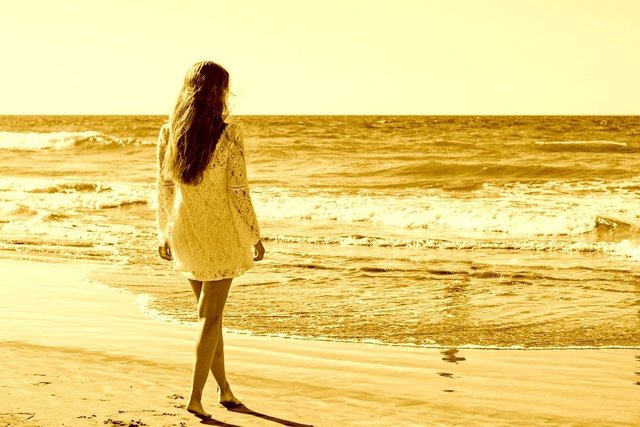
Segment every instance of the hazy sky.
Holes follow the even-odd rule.
[[[640,114],[640,0],[367,0],[225,0],[22,0],[3,3],[0,18],[1,59],[0,76],[0,114],[169,114],[185,72],[192,63],[204,59],[216,60],[230,71],[235,97],[231,100],[234,114]]]

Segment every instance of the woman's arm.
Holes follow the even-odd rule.
[[[231,206],[237,215],[233,215],[241,219],[236,224],[242,243],[249,244],[255,246],[259,244],[260,240],[260,231],[259,226],[251,199],[247,176],[244,149],[244,145],[242,129],[238,125],[233,125],[233,129],[229,129],[229,136],[231,140],[229,155],[227,165],[227,180]]]
[[[157,223],[157,233],[159,245],[164,246],[168,240],[168,232],[167,227],[172,210],[175,198],[175,186],[174,181],[166,180],[162,173],[164,157],[169,137],[169,129],[166,125],[161,128],[157,145],[157,176],[156,180],[157,194],[157,209],[156,213]]]

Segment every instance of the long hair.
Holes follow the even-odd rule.
[[[170,126],[169,139],[164,158],[163,170],[166,178],[185,184],[195,185],[201,182],[205,170],[210,162],[219,138],[224,129],[224,123],[227,113],[226,101],[229,84],[229,74],[222,66],[210,61],[203,61],[193,65],[187,73],[173,112],[170,118]]]

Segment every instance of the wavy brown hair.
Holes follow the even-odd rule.
[[[229,84],[229,74],[222,66],[210,61],[203,61],[193,65],[187,73],[173,112],[170,118],[170,126],[169,141],[165,155],[163,168],[166,178],[185,184],[195,185],[201,182],[205,170],[210,162],[219,138],[224,130],[227,107],[226,102]]]

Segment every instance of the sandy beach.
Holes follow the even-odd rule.
[[[0,82],[0,427],[279,426],[310,427],[537,426],[640,427],[640,0],[541,0],[259,1],[26,1],[5,2],[0,19],[0,38],[4,39]],[[213,280],[235,278],[202,288],[185,277]]]
[[[209,425],[305,425],[324,426],[347,425],[388,426],[421,425],[637,425],[640,421],[640,349],[556,350],[518,350],[432,349],[235,335],[225,334],[229,380],[250,411],[243,413],[229,412],[216,405],[214,380],[207,383],[205,406],[214,416]],[[181,426],[201,424],[183,409],[189,392],[194,326],[157,320],[139,311],[134,295],[88,281],[87,276],[101,265],[47,259],[26,261],[6,258],[0,262],[3,281],[0,291],[0,349],[3,371],[0,383],[0,425],[27,426],[120,425]]]

